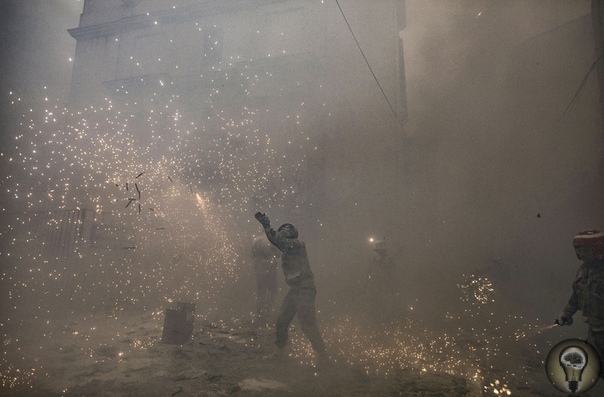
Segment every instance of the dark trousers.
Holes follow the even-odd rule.
[[[316,324],[315,297],[317,291],[313,288],[291,288],[283,301],[277,321],[276,326],[276,343],[277,347],[282,348],[286,346],[288,338],[288,329],[295,315],[297,315],[302,331],[309,340],[314,350],[318,352],[325,352],[325,346],[323,340]]]

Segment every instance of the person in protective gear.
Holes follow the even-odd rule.
[[[270,314],[272,310],[277,293],[277,256],[279,253],[278,249],[267,240],[264,235],[259,235],[254,238],[252,246],[252,260],[255,272],[257,289],[256,294],[256,321],[259,326],[266,326],[270,321]]]
[[[288,338],[288,329],[293,319],[297,314],[302,331],[309,340],[320,361],[325,358],[325,345],[316,323],[315,297],[316,293],[313,274],[310,268],[305,243],[298,240],[298,232],[294,225],[287,223],[283,225],[276,231],[271,227],[269,218],[263,213],[257,212],[254,216],[262,225],[269,241],[281,251],[281,265],[289,290],[282,304],[276,323],[276,350],[272,357],[283,357]]]
[[[376,324],[384,324],[394,319],[395,315],[395,305],[397,294],[395,283],[395,261],[386,249],[385,240],[374,242],[372,259],[368,265],[364,285],[368,307],[369,319]]]
[[[595,347],[601,358],[604,357],[604,233],[593,229],[580,231],[573,239],[573,243],[577,257],[582,263],[572,284],[572,294],[567,304],[557,319],[559,325],[572,325],[575,312],[581,310],[589,327],[587,341]]]

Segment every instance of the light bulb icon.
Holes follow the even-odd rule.
[[[587,364],[588,356],[585,350],[577,346],[569,346],[562,350],[559,357],[559,362],[565,374],[565,379],[568,389],[571,393],[575,393],[579,390],[583,372]]]
[[[584,340],[578,339],[566,339],[555,345],[548,353],[545,363],[546,374],[549,380],[554,387],[565,394],[574,395],[582,394],[592,389],[596,384],[600,378],[601,368],[600,356],[594,346]]]

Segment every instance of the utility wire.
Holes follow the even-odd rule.
[[[400,125],[403,126],[395,111],[393,107],[385,93],[374,72],[359,43],[345,15],[340,5],[338,0],[335,1],[350,31],[353,38],[371,73],[389,106],[394,116]]]
[[[579,87],[574,96],[568,105],[563,114],[562,117],[566,116],[566,115],[573,105],[575,104],[584,88],[589,77],[593,70],[596,68],[597,64],[604,55],[604,54],[601,54],[593,63],[583,79]]]

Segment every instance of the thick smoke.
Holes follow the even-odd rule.
[[[33,98],[38,98],[47,86],[46,96],[59,97],[65,99],[69,90],[72,63],[75,53],[75,42],[68,34],[67,29],[77,26],[83,3],[79,0],[61,0],[51,2],[36,0],[26,2],[9,0],[1,2],[0,9],[2,17],[2,41],[0,46],[2,77],[3,96],[11,90],[21,95],[28,94]]]
[[[98,280],[89,288],[80,287],[75,262],[66,266],[75,275],[61,278],[62,264],[48,276],[41,271],[27,281],[37,289],[36,316],[59,305],[38,289],[71,287],[70,295],[56,298],[86,302],[95,308],[131,305],[152,310],[174,300],[193,300],[212,320],[231,317],[248,319],[253,308],[253,283],[249,260],[251,237],[261,231],[252,213],[265,210],[276,225],[295,222],[307,244],[319,294],[320,321],[325,324],[354,316],[367,316],[366,276],[374,254],[372,238],[383,241],[396,266],[392,276],[394,320],[408,319],[446,329],[453,319],[465,318],[472,327],[490,315],[484,305],[496,297],[499,322],[514,314],[550,324],[570,294],[570,284],[578,264],[571,246],[572,236],[581,229],[604,227],[601,207],[603,138],[599,112],[597,75],[588,73],[595,58],[589,1],[406,1],[406,26],[399,33],[405,56],[406,114],[401,113],[390,54],[399,42],[381,40],[381,29],[392,28],[393,20],[381,25],[380,3],[357,1],[321,2],[327,24],[321,33],[335,40],[328,46],[337,56],[319,60],[327,71],[315,81],[304,81],[321,101],[321,106],[271,107],[282,95],[277,85],[262,85],[268,77],[247,76],[269,91],[266,107],[220,106],[221,92],[211,99],[194,95],[186,101],[174,95],[148,113],[104,100],[82,109],[62,107],[67,101],[75,43],[65,29],[77,27],[83,1],[6,1],[2,3],[2,142],[2,210],[8,226],[3,233],[3,265],[15,273],[1,281],[12,289],[2,294],[13,303],[24,289],[14,278],[28,277],[29,269],[17,269],[14,258],[7,258],[16,224],[28,222],[21,212],[101,208],[114,216],[105,223],[133,230],[137,240],[118,241],[127,254],[92,256],[80,273]],[[311,48],[315,30],[309,28],[308,37],[263,37],[266,47]],[[173,62],[198,62],[179,51],[187,45],[179,32],[167,32],[176,43]],[[253,33],[242,29],[245,51],[260,56],[264,47],[254,47]],[[284,18],[278,25],[285,30],[293,22]],[[469,317],[468,305],[478,313]]]

